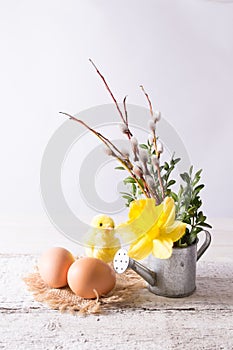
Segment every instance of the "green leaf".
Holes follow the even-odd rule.
[[[206,220],[206,216],[204,216],[202,211],[200,211],[197,216],[198,221],[200,222],[204,222]]]
[[[202,184],[198,185],[198,186],[194,188],[194,193],[195,195],[199,193],[205,186],[204,184]]]
[[[114,168],[117,170],[126,170],[124,167],[118,166]]]
[[[189,170],[189,174],[191,178],[191,176],[193,171],[193,166],[191,166]]]
[[[124,179],[124,182],[125,184],[130,183],[135,183],[136,182],[134,178],[130,177],[128,177]]]
[[[175,192],[171,192],[171,196],[176,203],[178,201],[178,197],[176,193]]]
[[[122,198],[132,201],[134,199],[132,197],[127,195],[123,195]]]
[[[203,170],[201,169],[198,171],[197,171],[194,177],[196,178],[200,177],[201,174]]]
[[[193,182],[192,183],[194,187],[199,181],[201,177],[202,168],[201,170],[200,168],[199,172],[198,170],[196,174],[195,174]]]
[[[175,180],[171,180],[167,183],[167,187],[169,187],[175,184],[177,182]]]
[[[185,173],[181,174],[180,175],[180,176],[184,182],[189,183],[190,181],[190,177],[186,171]]]
[[[169,168],[169,164],[166,162],[165,162],[163,167],[165,171],[166,169],[166,172]]]
[[[185,224],[186,223],[190,225],[191,223],[191,218],[189,217],[187,217],[182,220]]]
[[[148,147],[146,144],[140,144],[139,147],[143,149],[146,149],[147,151]]]
[[[182,158],[175,158],[177,159],[173,159],[173,161],[174,165],[178,163],[181,159]]]
[[[125,192],[120,192],[120,194],[127,195],[127,196],[131,196],[131,193]]]
[[[212,228],[212,226],[204,222],[200,222],[202,223],[198,223],[198,225],[203,227]]]
[[[201,201],[199,196],[197,197],[195,197],[192,202],[197,208],[200,208],[201,204],[202,206],[202,201]]]
[[[188,211],[189,215],[194,216],[196,211],[196,207],[194,206],[192,206],[192,207],[188,209]]]
[[[137,189],[137,188],[135,184],[136,183],[132,183],[132,192],[135,197]]]

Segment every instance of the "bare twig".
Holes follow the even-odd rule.
[[[140,85],[141,88],[147,100],[149,105],[151,117],[152,116],[154,115],[153,110],[152,104],[148,94],[145,90],[143,86],[144,85]]]
[[[126,97],[125,97],[123,102],[124,106],[125,118],[115,97],[114,96],[106,80],[95,64],[90,58],[89,60],[104,83],[105,86],[110,95],[114,102],[119,113],[120,117],[125,125],[126,125],[127,129],[127,136],[129,139],[133,136],[130,130],[129,131],[128,122],[128,118],[126,108],[126,104],[125,106],[126,101]]]
[[[89,60],[95,69],[98,75],[100,76],[104,83],[106,88],[107,88],[108,91],[115,104],[118,111],[123,122],[124,124],[125,122],[125,120],[122,112],[115,97],[114,96],[110,88],[103,75],[102,75],[97,67],[91,59],[89,59]]]
[[[151,193],[149,189],[149,187],[145,179],[144,178],[143,176],[142,179],[145,190],[144,193],[146,192],[147,193],[147,197],[150,198],[151,198]]]

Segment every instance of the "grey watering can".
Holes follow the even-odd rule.
[[[125,272],[129,267],[143,278],[148,284],[149,291],[157,295],[176,298],[190,295],[196,290],[196,263],[200,258],[209,246],[211,242],[211,234],[207,231],[203,231],[205,235],[205,240],[201,247],[197,250],[197,242],[184,248],[173,248],[172,256],[168,259],[158,259],[151,255],[149,258],[148,267],[145,266],[129,257],[126,249],[122,249],[118,250],[114,257],[113,264],[115,271],[120,274]]]

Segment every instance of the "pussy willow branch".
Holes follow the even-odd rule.
[[[149,105],[151,117],[152,116],[154,115],[153,110],[152,104],[148,94],[145,90],[143,86],[144,85],[140,85],[140,87],[142,90],[147,100]]]
[[[153,143],[156,154],[158,157],[157,146],[157,138],[155,133],[155,129],[153,132]]]
[[[158,178],[162,194],[162,197],[164,200],[165,196],[165,192],[162,180],[159,164],[157,167],[156,165],[157,175],[158,173]],[[152,118],[154,114],[152,104],[148,94],[145,90],[143,86],[144,85],[140,85],[141,88],[148,102],[151,116]],[[156,134],[154,129],[153,134],[153,142],[156,154],[157,157],[160,158],[160,154],[161,153],[157,152],[157,139]]]
[[[152,118],[154,114],[152,104],[148,94],[145,90],[143,86],[144,85],[140,85],[141,88],[148,102],[151,116]],[[157,140],[156,135],[154,130],[153,132],[153,142],[155,150],[156,154],[157,152]]]
[[[115,98],[107,82],[106,81],[106,80],[97,67],[94,62],[90,59],[89,60],[95,69],[98,75],[100,76],[104,83],[114,102],[118,111],[123,122],[124,124],[125,122],[125,120],[121,110],[116,99]]]
[[[58,112],[61,114],[68,116],[69,118],[70,119],[79,123],[89,130],[91,132],[101,140],[105,145],[112,153],[112,154],[125,168],[131,175],[137,183],[141,190],[147,198],[149,196],[144,189],[135,175],[132,170],[133,166],[129,159],[124,157],[126,156],[107,138],[100,133],[91,128],[91,127],[81,120],[67,113],[63,112]],[[112,150],[114,149],[118,154],[119,152],[119,156]]]
[[[151,198],[151,194],[147,183],[143,176],[142,175],[141,179],[143,182],[143,183],[145,190],[146,191],[143,191],[145,195],[145,192],[146,192],[147,195],[146,196],[149,198]]]
[[[128,127],[128,120],[127,115],[125,119],[123,115],[123,114],[116,99],[113,94],[106,80],[95,64],[90,58],[89,60],[104,83],[104,84],[112,99],[113,100],[116,107],[119,113],[120,117],[122,120],[122,121],[126,126],[128,130],[127,135],[129,139],[133,136],[131,132]]]
[[[98,137],[106,146],[108,148],[112,151],[112,147],[117,153],[119,153],[121,157],[125,158],[125,156],[112,142],[100,133],[96,131],[86,124],[86,123],[79,119],[65,112],[58,112],[61,114],[68,116],[70,119],[75,121],[81,124]]]
[[[124,111],[125,117],[125,123],[128,128],[128,114],[127,110],[126,103],[127,96],[125,96],[123,100]]]

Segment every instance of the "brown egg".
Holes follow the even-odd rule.
[[[73,292],[77,295],[81,297],[91,299],[96,297],[94,290],[95,289],[99,296],[104,295],[110,292],[114,288],[116,281],[116,276],[114,271],[109,265],[102,261],[98,259],[89,257],[85,257],[79,259],[72,264],[69,269],[68,274],[68,284]]]
[[[43,254],[40,258],[38,264],[39,272],[42,278],[46,284],[52,288],[56,288],[63,287],[67,285],[67,274],[68,270],[71,265],[75,260],[72,254],[67,250],[63,248],[59,247],[53,247]]]

